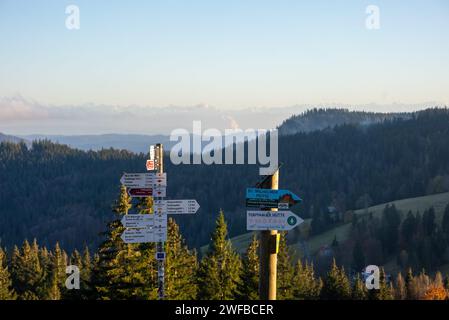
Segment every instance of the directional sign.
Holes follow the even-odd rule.
[[[297,203],[303,200],[290,191],[286,190],[261,189],[255,188],[247,188],[246,197],[246,207],[255,208],[270,208],[287,209],[291,207]]]
[[[157,197],[165,197],[166,195],[166,187],[156,187],[154,188],[132,188],[128,189],[128,194],[132,197],[152,197],[150,196]]]
[[[247,230],[277,230],[286,231],[292,229],[303,222],[305,221],[290,211],[247,211]]]
[[[129,214],[122,217],[121,224],[126,228],[154,228],[152,229],[159,228],[167,228],[167,215],[163,214]]]
[[[154,219],[153,215],[147,214],[128,214],[123,217],[121,221],[122,225],[126,228],[143,228],[152,227],[154,224]]]
[[[121,236],[122,240],[126,243],[141,243],[154,242],[154,233],[150,230],[152,229],[143,228],[145,229],[127,229],[123,232]]]
[[[198,210],[200,206],[199,206],[198,202],[194,199],[187,199],[185,200],[158,200],[154,201],[153,209],[155,213],[175,214],[195,214]]]
[[[128,188],[151,188],[161,186],[167,186],[167,178],[166,173],[124,173],[120,180],[121,184]]]

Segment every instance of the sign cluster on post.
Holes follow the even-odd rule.
[[[285,231],[290,230],[302,223],[304,220],[299,217],[288,209],[292,207],[303,200],[289,190],[248,188],[247,188],[246,195],[246,208],[257,208],[260,210],[247,210],[247,230],[278,230]],[[270,209],[277,209],[280,211],[266,211]]]
[[[146,167],[147,171],[152,171],[157,170],[157,172],[135,173],[124,173],[120,180],[121,184],[127,188],[128,193],[132,198],[153,197],[153,214],[130,214],[123,216],[121,222],[125,229],[121,237],[125,243],[144,243],[153,242],[157,243],[155,257],[158,262],[158,295],[160,299],[164,299],[164,269],[165,253],[163,244],[167,239],[167,214],[195,214],[200,207],[196,200],[192,199],[182,200],[163,200],[166,196],[167,178],[167,174],[163,172],[163,151],[161,143],[150,147],[150,158],[146,162]]]

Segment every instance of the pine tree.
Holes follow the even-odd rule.
[[[39,261],[39,255],[34,246],[30,246],[29,242],[25,240],[20,251],[15,245],[11,259],[11,275],[14,289],[17,293],[20,300],[31,300],[44,299],[46,298],[39,290],[43,284],[45,279],[43,278],[44,274]]]
[[[416,300],[418,295],[417,286],[416,280],[410,267],[409,269],[405,280],[406,290],[406,296],[407,300]]]
[[[379,289],[374,289],[370,290],[368,296],[370,300],[392,300],[393,298],[393,294],[392,289],[386,278],[386,274],[383,268],[380,268],[379,281]]]
[[[343,266],[340,270],[337,265],[334,258],[331,269],[324,278],[323,287],[321,291],[321,298],[327,300],[347,300],[351,298],[351,288],[349,280],[346,275]]]
[[[365,300],[368,298],[368,294],[367,290],[366,285],[360,277],[360,276],[358,273],[355,280],[352,291],[352,299],[355,300]]]
[[[241,266],[241,262],[239,257],[234,251],[230,242],[227,238],[227,224],[226,224],[223,211],[221,211],[216,221],[216,228],[212,235],[212,242],[208,252],[202,260],[200,264],[198,275],[198,296],[200,299],[215,300],[230,300],[235,299],[238,295],[238,289],[240,280]]]
[[[316,279],[315,276],[313,266],[311,263],[310,265],[306,262],[304,265],[299,259],[295,268],[293,283],[293,295],[295,299],[304,300],[315,300],[319,298],[322,284],[321,281]]]
[[[108,224],[108,230],[106,234],[106,239],[100,246],[98,250],[98,259],[95,264],[92,282],[98,299],[106,300],[139,299],[150,299],[155,297],[155,289],[154,278],[149,279],[148,274],[155,272],[151,265],[154,261],[154,245],[150,244],[144,244],[143,248],[149,248],[142,252],[137,245],[125,244],[120,237],[124,230],[119,219],[116,219]],[[131,199],[127,192],[126,187],[122,186],[119,198],[114,206],[113,211],[118,215],[126,215],[131,207]]]
[[[397,300],[403,300],[407,299],[407,290],[406,283],[401,273],[399,273],[396,280],[396,285],[394,297]]]
[[[179,231],[179,227],[174,220],[170,218],[168,222],[168,233],[166,245],[165,275],[165,298],[171,300],[182,300],[195,299],[197,294],[196,274],[198,265],[196,254],[188,249]]]
[[[258,252],[259,248],[259,242],[256,235],[254,234],[251,242],[247,249],[242,262],[243,268],[242,267],[241,285],[239,291],[241,295],[240,299],[247,300],[258,300],[259,298],[258,288],[259,284],[259,270],[260,264]]]
[[[3,300],[12,300],[16,299],[16,296],[12,288],[12,283],[8,269],[6,255],[2,248],[0,246],[0,301]]]
[[[286,242],[286,233],[281,231],[280,235],[279,246],[279,250],[277,260],[277,299],[282,300],[288,300],[293,299],[293,288],[294,268],[292,263],[292,259],[290,255],[289,249]]]

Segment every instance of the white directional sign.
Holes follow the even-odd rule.
[[[154,219],[153,215],[147,214],[130,214],[123,216],[123,217],[121,221],[122,225],[126,228],[143,228],[152,227],[154,224]]]
[[[290,230],[305,221],[290,211],[257,211],[247,211],[247,230],[276,230],[285,231]]]
[[[176,214],[195,214],[200,207],[197,201],[193,199],[188,199],[186,200],[158,200],[154,201],[154,205],[153,207],[155,213]]]
[[[151,229],[145,228],[141,229],[127,229],[123,232],[121,236],[122,240],[126,243],[141,243],[154,242],[154,234]]]
[[[167,178],[166,173],[124,173],[120,180],[121,184],[128,188],[152,188],[156,187],[167,186]]]

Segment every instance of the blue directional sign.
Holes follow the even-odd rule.
[[[246,207],[255,208],[267,208],[288,209],[303,200],[300,197],[288,190],[259,189],[257,188],[247,188],[246,195]]]

